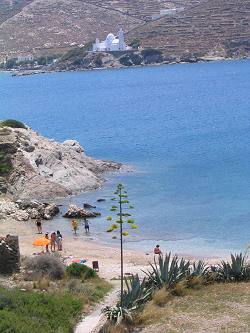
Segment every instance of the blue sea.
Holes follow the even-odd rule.
[[[126,247],[141,249],[148,251],[158,242],[164,250],[199,256],[219,256],[244,249],[250,242],[250,60],[162,66],[115,70],[101,70],[81,72],[56,73],[22,77],[12,77],[8,74],[0,73],[0,118],[13,118],[21,120],[45,136],[61,141],[68,139],[76,139],[82,144],[87,154],[97,158],[118,161],[131,166],[135,171],[112,175],[107,175],[107,181],[102,189],[62,200],[63,211],[69,203],[78,203],[89,202],[97,205],[97,209],[102,212],[102,217],[91,221],[91,238],[112,244],[111,235],[106,233],[107,223],[104,217],[109,214],[110,200],[116,183],[122,181],[126,187],[131,201],[135,205],[134,217],[139,227],[137,231],[132,231],[126,242]],[[61,228],[64,233],[72,234],[69,221],[59,217],[46,225],[49,230]],[[105,198],[106,202],[96,203],[97,198]],[[83,230],[79,230],[79,236],[84,239]]]

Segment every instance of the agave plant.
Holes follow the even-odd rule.
[[[176,255],[171,258],[171,252],[165,255],[164,259],[161,255],[159,258],[159,263],[157,264],[154,258],[154,264],[150,264],[152,271],[143,272],[147,275],[149,285],[153,285],[153,288],[159,289],[163,287],[164,285],[170,288],[174,286],[178,282],[184,278],[189,274],[190,266],[190,262],[183,259],[183,257],[180,261]]]
[[[152,287],[147,288],[146,280],[145,278],[141,281],[137,273],[136,275],[132,275],[131,279],[125,279],[126,287],[128,287],[124,291],[122,305],[120,300],[117,305],[113,307],[106,307],[103,311],[109,321],[113,324],[119,324],[123,321],[132,321],[132,313],[145,305],[146,302],[150,300],[153,291]]]
[[[221,280],[229,282],[234,281],[249,281],[250,279],[250,266],[247,262],[247,258],[245,254],[241,253],[239,254],[234,254],[236,255],[231,254],[231,262],[221,261],[218,272]]]
[[[146,302],[150,300],[153,290],[153,288],[148,286],[146,282],[146,278],[145,278],[141,281],[137,273],[136,275],[132,275],[131,279],[125,279],[126,287],[127,287],[125,291],[124,290],[123,301],[123,307],[128,309],[135,310],[143,306]]]
[[[193,262],[193,263],[190,268],[190,276],[205,276],[207,273],[209,269],[209,268],[202,259],[197,262]]]
[[[132,320],[132,316],[131,311],[125,308],[118,306],[108,307],[108,306],[102,310],[103,312],[106,316],[108,320],[111,324],[119,325],[122,321],[127,320],[131,321]]]

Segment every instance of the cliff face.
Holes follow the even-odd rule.
[[[122,166],[114,162],[96,160],[85,155],[83,150],[79,143],[73,140],[68,140],[63,143],[59,143],[41,136],[30,129],[20,129],[0,128],[0,156],[2,156],[2,165],[0,173],[0,192],[13,199],[32,199],[45,200],[52,199],[56,197],[62,197],[79,192],[97,188],[102,184],[103,180],[102,174],[107,171],[118,169]]]

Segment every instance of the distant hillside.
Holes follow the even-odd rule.
[[[141,45],[146,48],[150,47],[162,49],[165,55],[174,58],[187,56],[189,59],[192,55],[199,56],[216,56],[229,57],[233,56],[238,57],[250,55],[250,0],[209,0],[196,6],[191,7],[180,13],[175,17],[164,17],[154,21],[145,24],[130,31],[127,37],[131,40],[136,37],[141,41]]]
[[[11,17],[15,15],[22,10],[22,8],[33,1],[34,0],[1,0],[0,3],[0,24],[2,23]]]
[[[250,0],[140,0],[136,1],[126,0],[14,0],[10,6],[11,0],[2,0],[0,4],[0,60],[7,54],[9,58],[22,54],[32,53],[36,55],[52,53],[63,53],[68,49],[77,45],[81,45],[93,40],[98,36],[103,39],[109,31],[116,32],[121,25],[127,33],[126,38],[130,42],[136,39],[140,40],[142,47],[149,48],[160,48],[167,57],[176,59],[177,57],[184,58],[193,54],[200,56],[224,56],[228,57],[231,55],[241,57],[249,55],[250,41]],[[178,8],[182,10],[173,16],[166,15],[160,18],[165,9]]]
[[[3,14],[1,18],[0,25],[0,57],[4,55],[6,50],[9,57],[24,53],[32,52],[39,53],[44,48],[56,53],[61,49],[70,47],[74,44],[80,45],[90,41],[99,36],[103,39],[109,31],[116,32],[121,25],[126,32],[141,25],[152,20],[152,16],[160,14],[160,10],[183,6],[187,8],[205,0],[171,0],[167,1],[159,0],[140,0],[136,1],[126,0],[21,0],[13,0],[12,6],[10,6],[10,0],[3,0],[1,7]]]

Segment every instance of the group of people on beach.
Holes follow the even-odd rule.
[[[45,238],[50,240],[50,244],[51,252],[55,252],[56,250],[56,246],[57,244],[57,249],[58,251],[62,251],[62,235],[60,231],[58,229],[57,232],[52,232],[49,239],[49,234],[47,231],[45,234]],[[49,252],[48,247],[48,245],[46,245],[46,252]]]
[[[44,236],[44,237],[50,241],[50,244],[51,252],[55,252],[56,250],[56,246],[58,251],[62,251],[62,235],[60,231],[58,229],[57,232],[53,231],[49,236],[49,234],[47,231]],[[42,222],[40,217],[38,217],[36,221],[37,231],[38,229],[38,234],[42,234]],[[44,247],[46,247],[46,252],[49,252],[49,244],[48,244]]]
[[[77,234],[78,226],[78,221],[76,220],[72,220],[71,224],[75,235]],[[84,222],[85,233],[88,234],[89,232],[89,222],[85,217],[83,222]]]
[[[56,249],[56,244],[57,246],[58,251],[62,251],[62,235],[60,231],[58,229],[57,232],[52,232],[49,238],[49,232],[47,232],[45,234],[45,238],[50,240],[50,244],[51,250],[53,253]],[[42,234],[43,233],[42,228],[42,222],[41,217],[38,217],[36,220],[36,224],[38,232],[38,234]],[[72,220],[71,224],[75,235],[77,234],[78,226],[78,221],[76,220]],[[88,234],[89,232],[89,222],[85,217],[84,219],[84,223],[85,233]],[[46,245],[46,252],[50,251],[49,250],[49,245]]]

